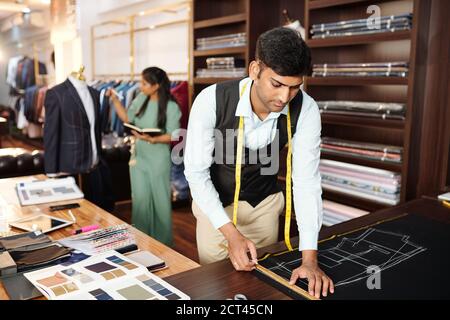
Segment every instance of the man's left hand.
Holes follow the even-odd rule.
[[[308,289],[310,295],[320,299],[321,293],[326,298],[328,294],[328,290],[332,295],[334,292],[334,284],[332,280],[320,269],[317,262],[303,262],[302,266],[298,269],[294,270],[289,284],[294,285],[298,279],[307,279],[309,284]]]

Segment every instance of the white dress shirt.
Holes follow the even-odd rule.
[[[8,84],[14,88],[16,88],[17,87],[16,78],[19,61],[23,59],[23,56],[16,56],[18,57],[14,57],[9,60],[7,71],[7,81],[6,79],[7,84]]]
[[[92,167],[96,166],[99,163],[97,146],[95,131],[95,127],[96,121],[95,116],[95,112],[93,100],[88,88],[87,84],[83,81],[78,80],[69,75],[69,80],[75,88],[82,102],[88,118],[90,126],[91,135],[91,139],[93,159]]]
[[[319,171],[321,132],[321,118],[318,106],[310,96],[303,92],[303,104],[296,131],[292,141],[293,161],[292,175],[294,204],[300,237],[299,246],[300,251],[309,250],[318,250],[318,236],[322,223],[323,215],[321,177]],[[210,174],[210,167],[214,160],[213,155],[215,144],[214,131],[216,124],[216,84],[202,91],[195,100],[191,111],[187,135],[185,158],[185,174],[190,186],[193,199],[198,206],[208,217],[216,230],[231,222],[220,200],[219,195],[212,182]],[[247,87],[237,107],[236,116],[244,116],[245,126],[245,146],[251,150],[256,150],[268,146],[275,139],[278,120],[281,114],[287,114],[287,106],[280,114],[272,113],[262,122],[254,112],[250,101],[250,96],[252,80],[248,78],[241,81],[240,86],[241,92],[247,82]]]

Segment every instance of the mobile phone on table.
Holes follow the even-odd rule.
[[[77,203],[71,203],[73,204],[60,205],[54,206],[50,206],[50,212],[60,211],[72,209],[80,208],[80,205]]]

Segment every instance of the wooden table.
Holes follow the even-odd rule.
[[[268,284],[257,278],[254,273],[239,273],[234,270],[229,261],[223,261],[169,277],[164,279],[187,294],[193,299],[210,300],[223,300],[234,297],[238,293],[246,295],[251,300],[285,300],[291,298]],[[445,207],[437,201],[429,198],[425,199],[415,200],[400,206],[379,211],[357,219],[328,228],[324,228],[320,234],[320,239],[327,239],[332,236],[341,234],[367,226],[386,219],[396,217],[406,213],[412,213],[427,216],[445,223],[450,223],[450,209]],[[286,249],[284,243],[280,243],[258,251],[259,257],[265,253],[278,252]],[[298,243],[298,239],[293,239],[292,243]]]
[[[198,264],[145,234],[135,228],[131,227],[139,249],[149,251],[156,255],[165,261],[169,268],[155,273],[158,276],[162,278],[200,267]],[[70,236],[71,232],[85,226],[96,224],[102,227],[108,227],[126,223],[84,199],[78,201],[72,201],[55,203],[57,205],[77,202],[81,204],[81,208],[72,210],[77,222],[70,227],[53,232],[50,235],[52,239],[56,240]],[[44,175],[33,177],[25,177],[0,180],[0,206],[6,206],[8,214],[8,221],[12,221],[39,213],[49,214],[49,204],[34,206],[21,207],[16,194],[15,187],[17,182],[36,179],[45,179]],[[71,221],[71,219],[67,212],[56,212],[51,214]],[[2,284],[0,282],[0,300],[9,299]],[[18,232],[20,230],[11,230]]]

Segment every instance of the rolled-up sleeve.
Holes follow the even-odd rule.
[[[320,158],[321,130],[321,118],[318,106],[314,100],[305,94],[303,108],[297,126],[297,130],[293,140],[293,171],[292,175],[293,183],[293,194],[296,217],[300,237],[299,246],[299,251],[318,250],[318,237],[322,224],[323,214],[322,195],[321,178],[319,170]]]

